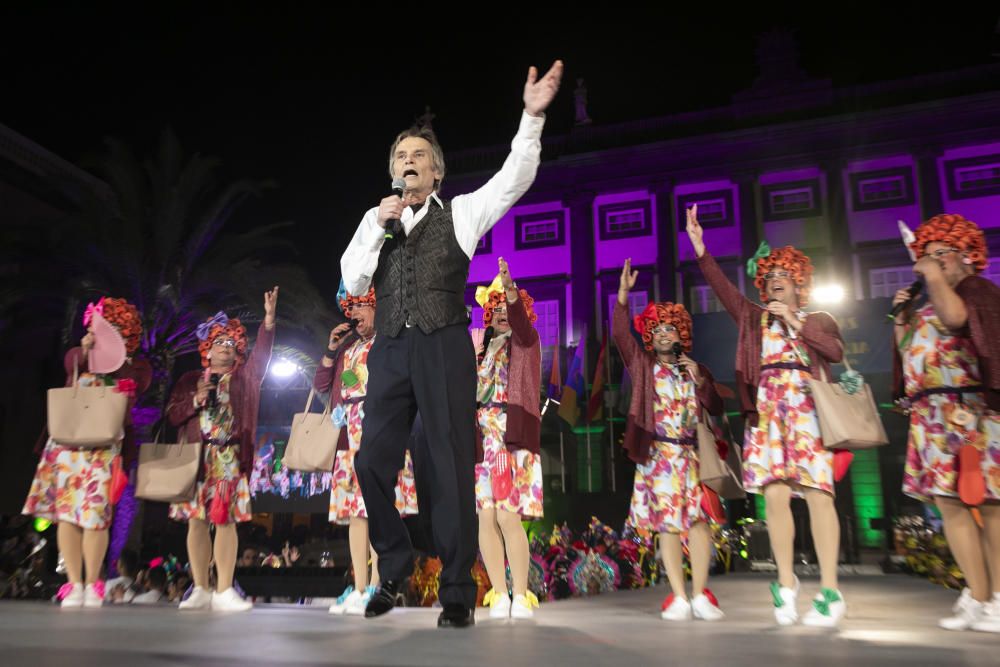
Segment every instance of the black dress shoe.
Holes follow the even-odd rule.
[[[466,607],[460,604],[446,604],[438,619],[438,627],[442,628],[447,627],[464,628],[475,624],[474,610]]]
[[[366,607],[365,614],[365,618],[373,618],[387,613],[395,606],[398,589],[398,583],[391,580],[387,580],[382,582],[377,590],[372,596]]]

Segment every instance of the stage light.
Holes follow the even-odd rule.
[[[34,519],[33,526],[35,531],[41,533],[48,529],[52,524],[50,520],[43,518],[39,517]]]
[[[811,292],[811,300],[818,304],[833,304],[842,302],[845,297],[845,291],[842,286],[835,284],[828,284],[814,287]]]
[[[270,371],[274,376],[282,378],[289,377],[293,375],[300,370],[298,365],[285,359],[281,359],[271,365]]]

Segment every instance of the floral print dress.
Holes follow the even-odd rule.
[[[360,447],[364,414],[364,402],[368,381],[367,359],[375,337],[367,339],[357,339],[344,353],[340,403],[332,415],[335,423],[347,429],[349,449],[336,451],[331,488],[329,522],[343,525],[347,525],[352,517],[368,518],[361,490],[354,467],[354,459]],[[410,516],[418,513],[417,501],[412,459],[408,449],[405,455],[404,468],[399,472],[395,493],[395,506],[402,516]]]
[[[508,378],[511,346],[510,333],[492,339],[478,371],[477,396],[479,407],[477,413],[478,423],[482,433],[484,461],[476,464],[476,488],[477,511],[485,509],[496,509],[518,514],[525,518],[541,518],[543,514],[543,480],[540,455],[524,449],[509,451],[504,441],[506,433],[508,389]],[[506,498],[496,499],[493,491],[493,474],[512,474],[511,490]],[[501,465],[501,456],[509,456],[508,466]]]
[[[745,434],[744,455],[744,485],[747,492],[762,493],[765,486],[774,482],[784,482],[793,485],[793,495],[801,495],[795,487],[812,488],[834,494],[833,452],[823,446],[815,404],[810,392],[808,381],[811,375],[808,369],[810,362],[803,346],[778,318],[767,327],[767,312],[762,315],[764,322],[762,329],[761,371],[756,400],[758,419],[756,424],[749,424]]]
[[[112,474],[112,462],[121,450],[121,442],[105,448],[81,448],[61,445],[49,438],[45,446],[29,491],[22,513],[59,522],[69,523],[90,530],[104,530],[110,527],[113,512],[110,500],[110,486]],[[89,373],[79,375],[78,386],[96,386],[107,383],[106,376]]]
[[[225,520],[217,523],[237,523],[251,521],[251,497],[247,477],[240,472],[239,459],[240,444],[228,444],[235,422],[230,400],[230,384],[233,373],[227,373],[220,378],[216,392],[216,407],[212,409],[202,409],[199,414],[203,445],[203,479],[198,482],[195,497],[192,501],[172,504],[169,511],[169,518],[180,521],[209,520],[213,505],[221,504],[225,506]],[[253,446],[252,442],[245,446]]]
[[[701,505],[703,493],[699,472],[696,431],[699,408],[694,383],[682,377],[679,368],[656,363],[654,367],[656,437],[651,446],[650,456],[646,463],[637,465],[628,521],[641,536],[648,537],[660,533],[685,534],[695,522],[711,520]]]
[[[902,488],[905,494],[929,503],[935,496],[957,497],[959,472],[957,456],[960,447],[967,442],[967,429],[977,430],[981,437],[975,439],[981,450],[981,468],[985,483],[987,500],[1000,500],[1000,414],[987,410],[982,392],[951,392],[947,390],[975,387],[982,385],[976,350],[970,337],[955,336],[945,328],[935,313],[932,305],[928,304],[915,313],[907,339],[903,340],[902,353],[905,393],[910,399],[910,425]],[[978,420],[978,425],[958,426],[955,421],[958,406]]]

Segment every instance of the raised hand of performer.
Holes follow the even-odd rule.
[[[505,291],[508,302],[513,302],[517,300],[518,296],[517,287],[512,278],[506,260],[502,257],[498,257],[498,270],[501,281],[501,284]]]
[[[563,64],[561,60],[556,60],[545,75],[539,79],[537,67],[530,66],[524,88],[523,98],[525,111],[532,116],[541,116],[552,101],[559,88],[563,71]]]
[[[274,286],[272,290],[264,293],[264,309],[265,313],[264,322],[266,329],[272,329],[275,325],[275,313],[279,290],[279,286]]]
[[[636,283],[638,275],[638,271],[631,271],[631,258],[627,258],[624,263],[620,278],[618,293],[618,303],[624,306],[628,306],[628,297],[629,293],[634,287]]]
[[[703,229],[697,219],[697,202],[691,207],[686,210],[686,230],[697,257],[701,257],[704,253],[706,249],[703,239]]]

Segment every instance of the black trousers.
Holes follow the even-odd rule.
[[[379,557],[378,567],[381,579],[401,581],[413,571],[413,555],[409,534],[395,506],[395,487],[418,410],[424,437],[413,438],[413,457],[420,514],[429,513],[435,547],[443,565],[438,596],[442,604],[461,604],[471,609],[475,604],[477,588],[471,574],[479,544],[475,494],[476,361],[472,343],[466,325],[452,325],[426,335],[416,327],[402,329],[398,337],[377,336],[368,355],[369,380],[365,399],[362,441],[354,463],[368,515],[370,540]]]

